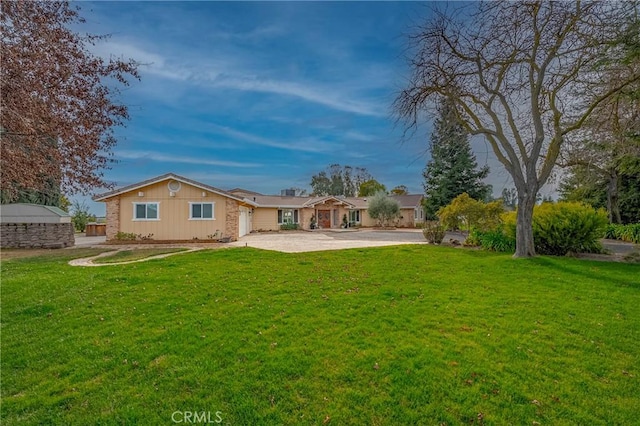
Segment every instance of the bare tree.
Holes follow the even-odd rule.
[[[128,117],[127,108],[112,99],[118,92],[117,85],[127,84],[127,77],[138,78],[137,65],[131,59],[127,62],[117,59],[106,61],[91,54],[86,47],[105,37],[77,34],[69,26],[83,21],[76,8],[65,1],[53,2],[4,1],[1,5],[1,37],[2,65],[0,69],[2,106],[0,120],[2,183],[3,200],[10,200],[23,191],[47,191],[51,185],[62,186],[67,193],[87,192],[90,188],[104,184],[100,170],[108,164],[109,149],[115,144],[112,128],[123,123]]]
[[[606,86],[602,85],[603,73],[599,71],[598,62],[613,46],[635,4],[620,2],[559,2],[543,1],[511,2],[502,1],[476,4],[461,10],[434,10],[432,19],[411,38],[416,54],[409,60],[412,72],[407,88],[399,94],[394,105],[399,118],[412,130],[439,98],[446,98],[453,102],[458,116],[470,134],[484,136],[498,159],[513,178],[518,194],[516,257],[535,256],[532,227],[532,217],[538,191],[547,181],[554,167],[564,141],[574,132],[580,129],[598,106],[639,78],[638,74],[629,75]]]

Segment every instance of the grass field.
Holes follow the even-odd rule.
[[[170,424],[191,412],[232,425],[324,424],[347,425],[473,424],[518,425],[638,425],[640,401],[640,267],[636,265],[544,257],[526,261],[487,252],[428,246],[398,246],[394,247],[294,254],[286,254],[245,248],[201,251],[128,265],[91,268],[69,267],[62,255],[2,261],[1,424]]]

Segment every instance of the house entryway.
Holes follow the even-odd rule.
[[[318,224],[320,228],[331,228],[331,210],[318,210]]]

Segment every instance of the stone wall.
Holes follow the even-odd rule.
[[[73,246],[75,244],[73,223],[2,223],[0,230],[0,246],[3,248],[61,248]]]
[[[115,197],[110,199],[106,203],[106,239],[111,240],[115,239],[116,235],[120,230],[120,197]]]
[[[226,200],[226,215],[224,237],[229,237],[231,241],[235,241],[238,239],[239,231],[239,206],[238,201],[228,198]]]
[[[305,229],[306,230],[310,229],[310,227],[311,217],[315,214],[315,210],[311,208],[301,208],[303,209],[299,209],[299,224],[301,229]]]

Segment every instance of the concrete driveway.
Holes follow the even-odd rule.
[[[106,242],[106,236],[88,237],[83,234],[75,234],[75,247],[89,247],[99,245]]]
[[[246,246],[268,250],[272,250],[291,253],[342,249],[351,248],[371,247],[408,244],[426,244],[425,240],[420,229],[400,229],[387,231],[379,230],[342,230],[331,231],[327,230],[308,232],[257,233],[244,236],[238,241],[228,245],[242,247]]]

